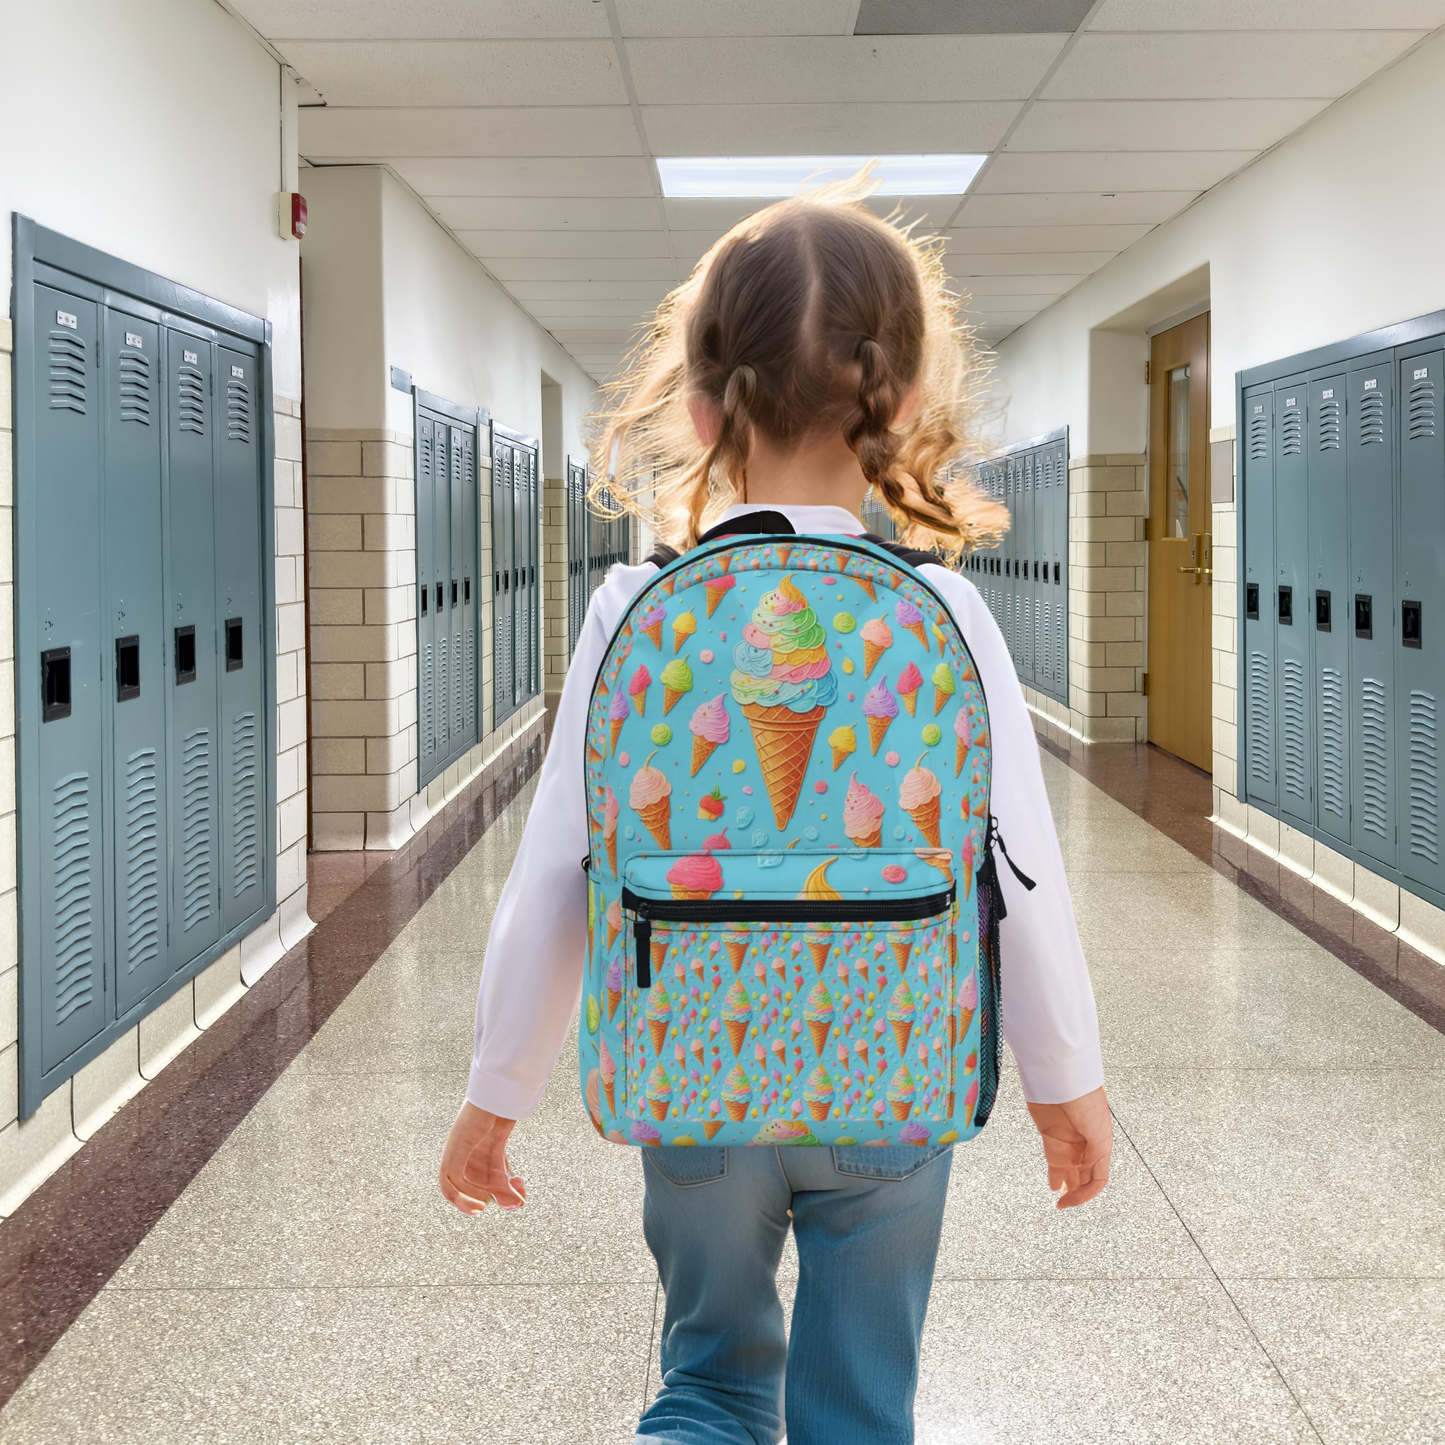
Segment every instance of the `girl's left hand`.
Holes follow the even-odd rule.
[[[516,1122],[494,1115],[464,1100],[445,1145],[440,1168],[440,1188],[444,1198],[466,1215],[478,1215],[492,1202],[505,1211],[519,1208],[525,1203],[526,1191],[522,1178],[513,1173],[506,1159],[506,1144]]]

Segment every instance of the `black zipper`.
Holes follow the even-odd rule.
[[[783,923],[900,921],[937,916],[952,907],[956,897],[956,884],[928,895],[828,901],[797,899],[762,900],[734,899],[717,902],[661,900],[644,897],[624,886],[621,901],[623,908],[634,913],[635,959],[637,987],[651,987],[650,937],[652,921],[685,922]]]

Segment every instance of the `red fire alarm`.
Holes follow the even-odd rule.
[[[282,239],[301,239],[305,234],[307,227],[307,204],[305,198],[299,193],[283,192],[278,194],[278,230]]]

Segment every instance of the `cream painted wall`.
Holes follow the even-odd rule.
[[[275,195],[295,185],[295,85],[248,32],[216,4],[194,0],[3,0],[0,7],[0,185],[3,273],[10,276],[11,211],[274,323],[274,383],[277,396],[300,396],[298,244],[278,237]],[[4,287],[0,314],[9,315],[9,286]]]
[[[1445,92],[1445,34],[1437,34],[1250,167],[1147,236],[998,346],[997,393],[1008,400],[1003,440],[1014,441],[1069,423],[1074,455],[1140,452],[1145,447],[1144,326],[1174,314],[1191,299],[1206,266],[1212,314],[1212,422],[1216,427],[1232,422],[1235,371],[1445,307],[1441,238],[1445,233],[1445,190],[1437,182],[1440,101]]]

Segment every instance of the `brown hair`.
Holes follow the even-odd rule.
[[[976,413],[987,373],[950,291],[938,243],[920,243],[899,225],[878,218],[861,203],[871,184],[864,175],[767,207],[733,227],[662,304],[619,379],[604,387],[604,406],[594,419],[592,500],[643,517],[663,537],[684,549],[694,544],[709,515],[746,496],[747,462],[757,433],[785,447],[819,432],[841,430],[867,478],[910,542],[951,554],[996,540],[1007,527],[1007,513],[965,480],[975,461]],[[700,395],[716,408],[721,424],[711,448],[699,442],[687,410],[688,395]],[[899,410],[914,389],[917,400],[905,418]]]

